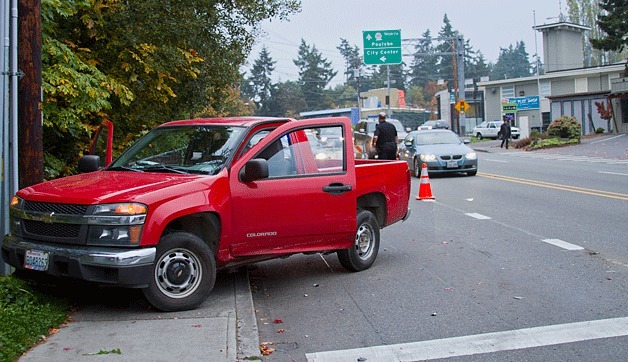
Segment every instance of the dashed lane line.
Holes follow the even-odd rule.
[[[615,318],[528,328],[516,330],[473,335],[409,343],[312,353],[306,355],[308,362],[340,362],[365,360],[369,362],[384,361],[409,361],[428,360],[481,354],[540,347],[600,339],[628,336],[628,317]]]
[[[574,251],[579,250],[583,250],[584,248],[574,244],[569,243],[559,239],[542,239],[543,242],[562,248],[568,250]]]

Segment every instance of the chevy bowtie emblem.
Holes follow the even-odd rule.
[[[53,217],[55,213],[54,212],[50,212],[50,213],[46,215],[42,215],[41,217],[41,221],[45,223],[49,224],[53,223]]]

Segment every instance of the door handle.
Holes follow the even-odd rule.
[[[322,190],[333,195],[338,194],[342,194],[345,192],[353,190],[351,185],[347,185],[340,183],[333,183],[331,184],[323,187]]]

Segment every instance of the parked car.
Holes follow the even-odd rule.
[[[343,143],[343,136],[340,128],[323,128],[318,130],[316,134],[317,139],[319,140],[319,144],[323,147],[342,147]]]
[[[416,129],[419,130],[440,129],[449,129],[449,125],[446,121],[440,120],[431,120],[425,122]]]
[[[477,126],[473,128],[473,134],[479,139],[487,138],[498,139],[498,133],[503,122],[496,120],[494,121],[484,121]],[[514,139],[518,139],[520,136],[520,131],[518,127],[511,126],[511,137]]]
[[[347,117],[294,120],[282,118],[233,117],[174,121],[155,128],[142,137],[110,164],[101,168],[99,155],[84,155],[79,161],[79,168],[83,173],[30,186],[17,191],[10,205],[10,231],[4,237],[1,250],[3,260],[17,269],[22,276],[37,279],[47,275],[121,287],[141,288],[147,300],[160,311],[175,311],[196,308],[211,294],[218,270],[298,253],[336,253],[341,266],[353,272],[370,268],[377,258],[381,229],[409,217],[408,201],[411,189],[410,175],[406,162],[354,160],[351,144],[351,123]],[[318,141],[306,135],[327,128],[336,128],[344,137],[340,148],[318,148]],[[98,132],[106,137],[108,155],[113,146],[108,132]]]
[[[377,154],[376,148],[372,146],[372,141],[375,129],[378,123],[378,119],[366,119],[358,122],[354,128],[353,140],[356,158],[365,158],[372,159],[376,158]],[[402,141],[410,130],[410,128],[404,129],[404,127],[400,121],[396,119],[387,119],[386,121],[394,125],[397,131],[399,141],[398,145],[398,149]]]
[[[449,130],[437,129],[439,130],[419,130],[411,132],[407,135],[403,141],[402,147],[399,152],[400,160],[406,161],[414,176],[420,178],[421,168],[423,163],[427,164],[428,173],[432,174],[465,172],[469,176],[477,175],[478,163],[476,152],[466,145],[471,141],[466,140],[462,141],[456,134]]]

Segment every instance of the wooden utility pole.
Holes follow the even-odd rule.
[[[19,189],[41,182],[43,178],[43,135],[42,112],[42,86],[41,25],[41,0],[18,0],[18,67],[24,74],[18,85],[18,129]]]

